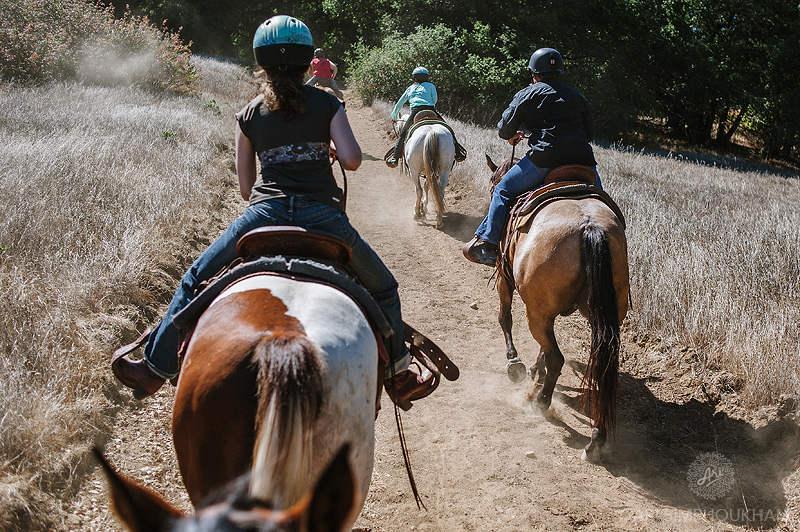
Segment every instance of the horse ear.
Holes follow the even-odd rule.
[[[93,452],[104,470],[108,480],[112,506],[122,522],[132,532],[142,532],[162,530],[167,520],[183,515],[154,492],[131,481],[116,472],[99,449],[95,447]]]
[[[341,532],[354,505],[355,493],[355,486],[352,471],[348,461],[349,449],[349,444],[345,444],[336,455],[318,482],[309,505],[308,514],[308,532]]]
[[[485,154],[485,156],[487,164],[492,172],[493,174],[497,169],[498,167],[493,161],[488,154]]]

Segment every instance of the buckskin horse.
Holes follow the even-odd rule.
[[[209,495],[248,473],[248,493],[254,500],[269,501],[272,510],[292,509],[316,482],[342,446],[348,444],[353,481],[351,509],[342,520],[342,527],[352,527],[367,495],[373,469],[374,429],[379,389],[379,335],[384,333],[388,323],[374,327],[377,305],[363,287],[331,266],[348,262],[352,254],[348,245],[336,237],[299,228],[263,227],[244,235],[236,247],[240,256],[249,258],[214,281],[172,319],[179,328],[195,323],[183,357],[173,408],[172,433],[180,471],[191,502],[202,509]],[[321,261],[305,259],[312,247]],[[346,294],[341,287],[351,282]],[[364,292],[359,298],[356,287]]]
[[[515,288],[525,305],[528,328],[541,349],[534,368],[541,388],[535,401],[544,410],[548,410],[564,360],[553,332],[556,316],[566,316],[577,310],[590,321],[591,341],[588,363],[583,378],[585,408],[594,425],[590,441],[584,449],[583,459],[599,462],[609,429],[614,428],[619,351],[619,328],[628,311],[629,277],[624,219],[613,201],[602,191],[585,183],[595,183],[593,170],[588,181],[573,182],[574,175],[559,177],[552,171],[545,183],[566,179],[564,190],[571,187],[581,192],[572,196],[560,196],[556,190],[560,185],[551,185],[553,192],[527,215],[519,217],[500,245],[501,255],[498,261],[497,287],[500,303],[499,322],[505,337],[508,375],[513,382],[521,382],[526,376],[526,369],[513,343],[511,305]],[[492,171],[492,183],[496,184],[516,162],[509,158],[498,167],[487,155],[487,163]]]
[[[433,196],[436,212],[436,228],[443,227],[443,217],[446,212],[444,193],[455,158],[455,144],[453,134],[447,125],[438,119],[433,111],[420,111],[415,117],[415,122],[409,130],[404,152],[404,159],[408,174],[415,188],[416,196],[414,220],[425,220],[429,195]]]

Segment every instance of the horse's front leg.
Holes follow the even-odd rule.
[[[526,369],[519,357],[513,342],[512,333],[512,316],[511,309],[513,294],[513,288],[508,281],[499,276],[497,287],[500,303],[499,323],[503,332],[506,344],[506,353],[507,361],[506,368],[509,379],[515,383],[522,382],[526,376]]]

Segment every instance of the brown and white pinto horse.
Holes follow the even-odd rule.
[[[200,317],[187,349],[178,384],[173,412],[173,436],[181,473],[192,502],[197,505],[208,493],[252,469],[250,492],[254,497],[272,502],[276,508],[286,508],[296,503],[315,481],[343,443],[351,443],[351,460],[356,476],[356,509],[351,517],[354,523],[367,494],[373,466],[375,405],[378,382],[378,350],[376,337],[361,309],[348,295],[326,284],[271,274],[261,274],[244,278],[224,290]]]
[[[184,356],[173,409],[173,438],[182,477],[191,501],[197,507],[212,493],[249,472],[248,494],[255,500],[269,501],[274,510],[292,509],[317,481],[343,444],[349,444],[354,486],[352,508],[341,525],[349,530],[361,510],[368,491],[373,468],[374,430],[378,384],[378,345],[373,329],[359,306],[348,295],[328,284],[270,273],[249,274],[224,289],[199,318]]]
[[[583,379],[585,389],[584,404],[594,426],[590,442],[584,449],[583,458],[599,462],[608,431],[614,427],[619,348],[619,328],[628,311],[629,277],[626,240],[623,222],[608,205],[599,199],[590,197],[581,199],[565,198],[547,203],[506,237],[502,246],[511,265],[512,279],[498,274],[497,286],[500,302],[499,322],[506,339],[507,372],[511,381],[520,382],[526,377],[526,369],[513,345],[511,305],[515,288],[525,305],[528,327],[540,350],[535,369],[541,389],[536,400],[541,409],[547,410],[551,404],[553,393],[564,362],[554,334],[554,324],[557,316],[566,316],[578,309],[591,325],[591,342],[589,359]],[[486,156],[492,174],[492,183],[497,183],[514,164],[509,158],[499,168]]]
[[[249,496],[245,475],[241,482],[230,484],[227,490],[217,493],[215,499],[210,499],[191,516],[184,516],[157,494],[117,473],[97,448],[95,453],[107,475],[112,505],[125,526],[132,532],[236,532],[249,531],[270,532],[338,532],[349,531],[348,519],[355,503],[354,478],[347,460],[348,447],[344,446],[334,458],[317,483],[315,488],[307,493],[299,502],[284,510],[277,510],[268,502]]]

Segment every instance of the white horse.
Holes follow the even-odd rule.
[[[455,152],[455,143],[451,131],[443,124],[430,123],[418,126],[413,130],[405,145],[404,154],[405,167],[415,187],[415,191],[417,196],[414,211],[414,220],[424,220],[427,213],[427,205],[430,193],[433,197],[436,209],[436,227],[440,229],[443,225],[443,217],[446,212],[444,200],[444,190],[447,184],[450,172],[454,164]],[[406,120],[408,116],[404,116],[401,120]],[[399,121],[398,125],[402,127]]]

